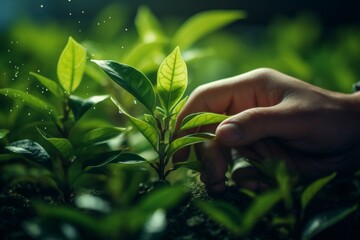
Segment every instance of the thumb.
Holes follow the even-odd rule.
[[[275,106],[251,108],[237,114],[223,121],[216,129],[216,139],[223,145],[231,147],[245,145],[267,137],[286,137],[289,133],[289,129],[297,129],[293,127],[294,122],[291,116],[278,105]]]

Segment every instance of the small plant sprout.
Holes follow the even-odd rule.
[[[170,55],[166,57],[158,69],[156,86],[140,71],[131,66],[109,60],[91,60],[103,69],[110,78],[136,98],[137,102],[142,104],[147,111],[141,119],[131,116],[123,107],[120,103],[113,98],[112,99],[119,109],[119,112],[126,116],[134,127],[145,137],[157,154],[157,158],[153,160],[148,160],[142,159],[141,162],[148,162],[158,175],[160,181],[166,181],[167,175],[183,164],[176,164],[169,166],[174,153],[183,148],[190,145],[206,141],[214,138],[214,134],[206,132],[201,132],[179,137],[179,133],[185,130],[198,127],[205,125],[219,123],[228,117],[220,114],[202,112],[189,115],[179,125],[179,130],[176,129],[176,122],[178,114],[184,105],[187,99],[184,95],[188,81],[187,67],[181,55],[179,47],[176,47]]]

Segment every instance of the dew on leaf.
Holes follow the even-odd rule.
[[[42,4],[41,3],[40,8],[43,8],[45,6]]]

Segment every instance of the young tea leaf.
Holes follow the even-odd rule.
[[[181,56],[180,50],[177,46],[174,51],[166,58],[160,66],[158,71],[157,80],[157,88],[160,101],[167,113],[170,113],[172,109],[179,101],[182,97],[186,89],[188,80],[187,73],[187,68],[185,63]]]
[[[128,65],[123,64],[108,60],[91,60],[104,70],[105,73],[114,81],[131,94],[142,104],[151,112],[153,112],[155,105],[156,100],[153,86],[149,79],[142,73],[138,70]]]
[[[153,147],[155,149],[157,149],[158,144],[159,140],[159,136],[155,128],[148,123],[139,119],[136,118],[127,113],[125,110],[115,99],[111,98],[114,103],[116,104],[119,109],[119,111],[122,115],[123,114],[128,117],[129,121],[137,128],[148,141]]]
[[[215,137],[215,135],[210,133],[195,133],[197,134],[188,135],[174,140],[170,145],[168,151],[168,155],[170,156],[174,154],[177,151],[187,146],[192,145],[196,143],[199,143],[207,141],[210,139],[216,138]]]
[[[303,212],[309,203],[318,192],[329,182],[336,176],[336,173],[332,173],[331,175],[318,179],[309,185],[304,191],[301,196],[301,202],[302,210]]]
[[[74,95],[71,95],[70,98],[69,105],[74,115],[76,121],[77,120],[78,121],[83,115],[95,105],[103,101],[109,97],[108,95],[93,96],[87,99],[84,99]]]
[[[58,79],[61,85],[64,89],[66,91],[70,94],[75,91],[80,84],[85,70],[86,64],[86,49],[82,45],[78,43],[71,37],[69,37],[67,44],[64,49],[60,56],[57,66],[57,73]]]
[[[228,116],[220,114],[213,113],[207,112],[199,112],[201,113],[197,113],[191,114],[185,117],[182,122],[180,128],[180,130],[185,130],[202,126],[204,125],[213,124],[219,123],[223,121],[228,118]]]
[[[29,160],[37,163],[41,165],[50,170],[52,167],[52,162],[50,156],[42,146],[36,142],[32,141],[33,140],[23,139],[25,140],[20,140],[12,143],[8,146],[4,148],[13,153],[18,154],[24,157]]]
[[[39,82],[43,85],[53,94],[60,100],[62,100],[64,97],[64,93],[62,89],[59,84],[54,81],[39,74],[32,72],[30,72],[30,75],[34,76]]]
[[[193,43],[211,33],[235,21],[245,17],[245,13],[242,11],[217,10],[213,10],[197,14],[187,20],[179,29],[175,34],[173,41],[173,46],[180,46],[185,49],[192,45]]]
[[[47,116],[48,116],[56,123],[58,122],[57,118],[58,114],[56,110],[53,106],[34,96],[30,94],[19,90],[13,89],[0,89],[0,94],[4,95],[14,100],[18,100],[29,106],[39,112]]]

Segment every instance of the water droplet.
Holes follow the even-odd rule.
[[[124,113],[123,112],[119,110],[119,113],[120,115]]]
[[[9,60],[9,64],[13,63],[11,62],[13,61]]]
[[[78,23],[80,24],[81,22],[79,19]]]
[[[43,8],[45,6],[42,4],[41,3],[40,8]]]
[[[83,14],[86,12],[83,10],[80,12]]]
[[[38,69],[37,72],[40,73],[40,69]]]
[[[100,23],[100,22],[98,22],[97,24],[99,27]]]
[[[125,31],[128,31],[128,28],[125,28]]]
[[[82,30],[80,29],[77,31],[82,32]]]
[[[44,129],[45,130],[48,128],[45,126]]]
[[[137,100],[135,98],[134,100],[134,104],[137,104]]]
[[[68,2],[71,2],[71,0],[68,0]]]
[[[124,46],[121,46],[121,49],[124,49]]]
[[[110,16],[107,18],[112,19],[112,17]]]
[[[94,105],[93,109],[96,110],[96,107]]]
[[[28,115],[29,116],[32,114],[29,112]]]
[[[10,48],[9,50],[8,48],[8,52],[11,52]]]
[[[10,109],[10,113],[11,112],[14,110]]]
[[[73,13],[69,13],[70,17],[72,14]]]

